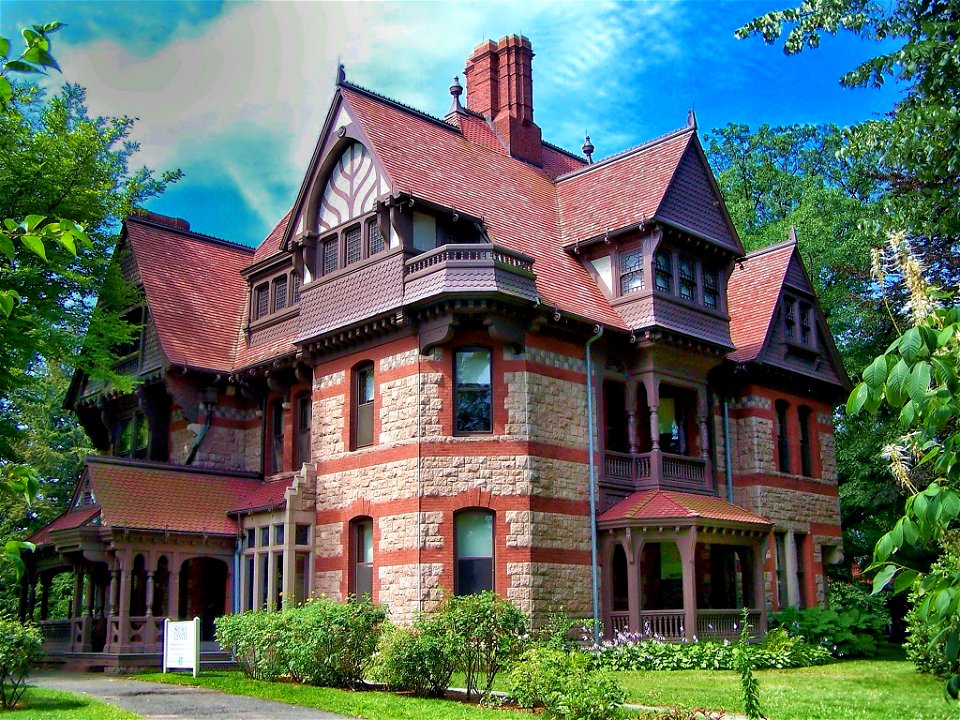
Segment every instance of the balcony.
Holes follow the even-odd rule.
[[[659,488],[690,492],[703,492],[709,489],[712,484],[708,476],[706,459],[656,451],[632,454],[607,451],[604,460],[604,478],[606,482],[635,491]]]
[[[533,258],[497,245],[485,244],[448,244],[406,260],[404,271],[404,303],[411,303],[439,294],[478,293],[495,293],[511,295],[533,302],[537,296],[533,266]]]

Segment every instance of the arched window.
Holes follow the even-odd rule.
[[[373,522],[370,517],[356,518],[351,524],[350,533],[350,554],[353,565],[351,576],[351,582],[350,593],[359,598],[366,596],[372,597],[373,587],[373,559],[374,555],[373,536]]]
[[[787,473],[791,473],[787,421],[787,412],[789,405],[784,400],[779,400],[775,402],[776,416],[777,449],[779,466],[780,472]]]
[[[374,398],[375,394],[374,367],[373,363],[365,363],[356,367],[353,372],[352,413],[352,443],[353,449],[369,446],[374,443]]]
[[[812,412],[810,408],[805,406],[799,406],[798,412],[800,439],[801,469],[802,476],[813,477],[813,462],[811,440],[811,429],[810,427]]]
[[[454,517],[455,585],[455,594],[460,595],[474,594],[494,589],[494,566],[493,559],[495,514],[491,510],[473,509],[457,512]]]

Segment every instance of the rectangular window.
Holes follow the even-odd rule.
[[[812,411],[807,407],[801,405],[798,410],[800,437],[801,469],[802,474],[807,477],[813,477],[813,469],[811,439],[810,426]]]
[[[784,329],[786,338],[791,340],[796,337],[795,301],[790,298],[784,298]]]
[[[798,606],[801,610],[807,606],[806,581],[806,547],[809,540],[809,536],[801,533],[795,533],[795,545],[797,574]]]
[[[304,524],[297,524],[295,530],[295,544],[297,545],[304,546],[309,545],[309,539],[310,525]]]
[[[283,570],[283,553],[273,553],[274,577],[274,582],[273,607],[279,610],[282,606]]]
[[[305,463],[310,461],[311,455],[312,398],[309,393],[299,396],[297,403],[297,442],[295,462],[295,469],[299,470]]]
[[[379,227],[376,222],[373,222],[368,225],[369,231],[369,255],[374,255],[385,250],[385,241]]]
[[[255,555],[251,554],[246,556],[245,563],[245,601],[244,610],[252,610],[254,602],[254,579]]]
[[[620,291],[622,296],[632,292],[643,289],[644,285],[643,268],[643,259],[642,248],[638,248],[625,252],[620,257]]]
[[[255,288],[254,313],[254,320],[266,317],[269,313],[269,285],[265,283]]]
[[[800,338],[800,342],[805,345],[813,345],[812,316],[812,306],[806,303],[799,303]]]
[[[357,262],[361,259],[361,253],[362,249],[361,244],[361,227],[356,227],[347,231],[345,236],[346,254],[346,260],[345,264],[348,265]]]
[[[672,255],[668,251],[660,250],[655,255],[654,262],[655,286],[658,291],[668,293],[672,292],[673,286]]]
[[[354,522],[354,551],[355,561],[354,584],[354,595],[358,598],[365,596],[372,596],[373,560],[373,525],[372,520],[366,519]]]
[[[301,602],[309,597],[309,553],[303,552],[298,552],[295,556],[295,574],[294,589],[295,597],[292,599],[296,602]]]
[[[678,262],[679,288],[679,294],[681,298],[691,301],[695,301],[696,289],[696,268],[694,260],[688,256],[681,255]]]
[[[121,420],[117,429],[114,447],[114,455],[120,457],[130,457],[136,459],[146,459],[149,453],[149,428],[147,420],[142,413],[137,412]]]
[[[273,285],[274,300],[273,301],[273,312],[277,312],[287,307],[288,301],[288,281],[285,275],[274,280]]]
[[[301,288],[302,282],[302,278],[300,274],[295,271],[292,275],[293,301],[294,303],[298,303],[300,300]]]
[[[338,264],[339,245],[338,238],[334,237],[323,242],[322,247],[322,270],[321,274],[326,275],[335,272],[338,268]]]
[[[460,512],[455,516],[454,541],[456,560],[455,594],[460,595],[476,594],[494,588],[493,563],[493,542],[494,514],[487,511],[480,510]]]
[[[281,472],[283,468],[284,432],[284,413],[282,400],[275,400],[271,405],[271,472],[276,473]]]
[[[264,526],[260,528],[260,547],[266,547],[270,545],[270,530],[269,526]],[[264,579],[266,578],[266,575],[263,575]]]
[[[454,397],[455,433],[492,432],[491,352],[487,349],[456,350],[454,357]]]
[[[246,543],[245,541],[246,548],[251,548],[255,547],[256,540],[256,536],[255,529],[249,527],[246,531]]]
[[[775,540],[777,587],[778,602],[781,609],[788,606],[789,602],[788,593],[787,577],[786,536],[784,533],[775,533]]]
[[[268,596],[269,586],[268,582],[269,574],[269,555],[265,553],[260,556],[260,584],[258,596],[259,596],[259,608],[266,608],[269,595]]]
[[[284,524],[276,524],[273,526],[274,536],[274,545],[282,545],[284,542]]]
[[[712,268],[703,268],[703,302],[704,306],[714,309],[719,309],[720,304],[719,299],[720,295],[719,290],[719,271]]]
[[[354,403],[354,448],[364,447],[374,444],[374,368],[372,363],[358,368],[355,372]]]

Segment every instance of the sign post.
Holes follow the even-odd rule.
[[[197,677],[200,664],[200,617],[195,617],[192,621],[172,622],[167,617],[164,621],[163,665],[162,673],[166,673],[169,670],[192,670],[193,677]]]

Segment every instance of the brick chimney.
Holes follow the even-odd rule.
[[[532,61],[533,55],[531,43],[525,36],[512,35],[503,38],[497,43],[487,41],[477,46],[468,60],[464,74],[467,87],[467,100],[468,108],[491,119],[497,131],[512,155],[539,166],[542,162],[542,148],[541,131],[533,121]]]

